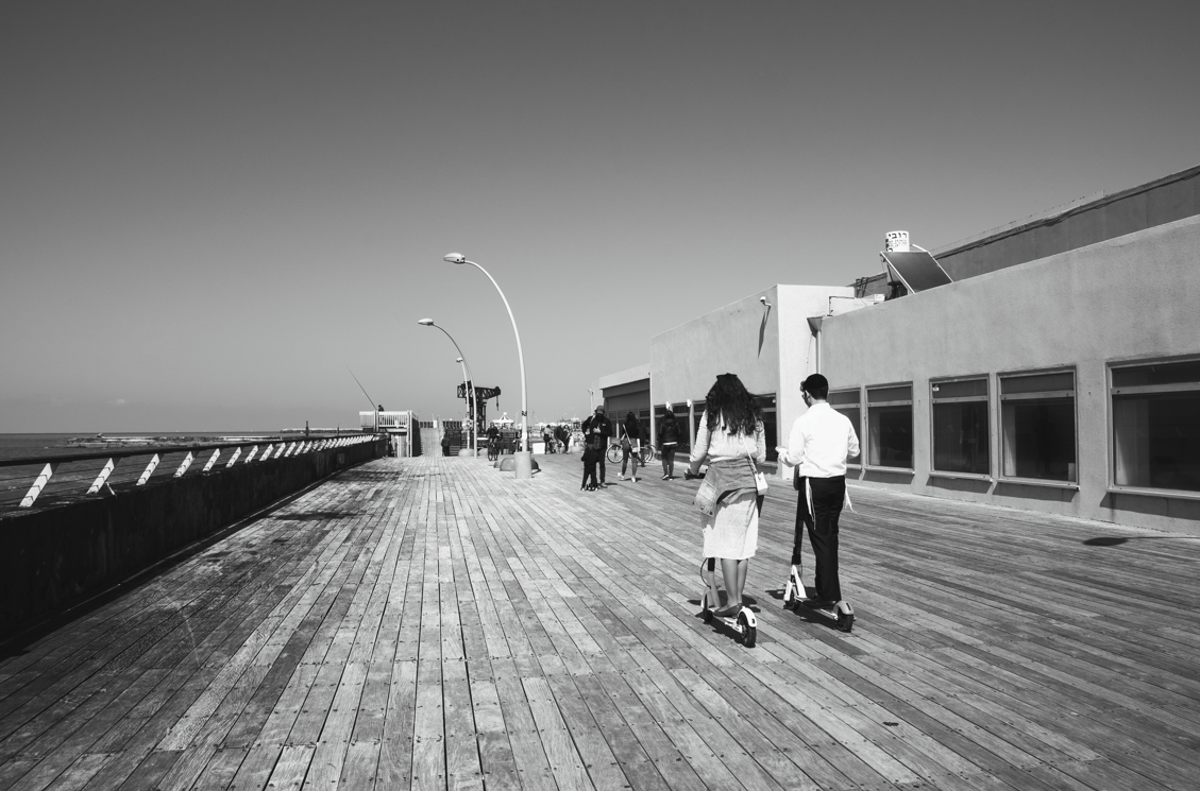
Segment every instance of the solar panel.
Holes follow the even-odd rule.
[[[904,252],[885,252],[881,254],[890,271],[889,274],[894,273],[911,293],[915,293],[951,283],[950,277],[931,254],[924,250]]]

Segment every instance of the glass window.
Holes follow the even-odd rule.
[[[1003,476],[1010,477],[1076,482],[1076,426],[1074,373],[1069,371],[1043,374],[1001,376],[1000,382]]]
[[[869,436],[868,441],[868,463],[872,466],[912,469],[913,459],[912,400],[912,383],[903,385],[873,388],[867,387]]]
[[[933,470],[945,472],[957,472],[985,475],[990,474],[988,406],[988,383],[986,377],[936,382],[931,383],[931,394],[933,429]]]
[[[762,411],[762,417],[764,425],[764,435],[767,453],[766,460],[772,463],[778,459],[775,449],[778,444],[778,433],[776,403],[776,399],[774,394],[759,396],[755,396],[755,402]]]
[[[1112,368],[1112,394],[1114,483],[1119,486],[1200,491],[1200,360]]]
[[[857,436],[862,437],[861,418],[861,394],[859,388],[848,390],[830,391],[828,398],[828,402],[832,408],[844,415],[850,420]],[[859,466],[849,462],[847,466]],[[853,457],[857,459],[861,457]]]

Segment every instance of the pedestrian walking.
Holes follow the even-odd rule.
[[[663,471],[662,480],[673,480],[674,459],[677,448],[680,431],[678,422],[673,412],[667,409],[658,425],[658,434],[657,439],[661,454],[662,467]]]
[[[634,412],[628,411],[623,426],[623,436],[621,442],[622,452],[621,473],[620,480],[626,480],[627,462],[631,462],[632,466],[630,478],[631,482],[637,482],[637,471],[641,440],[641,429],[640,424]]]

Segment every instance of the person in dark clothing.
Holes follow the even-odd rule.
[[[581,484],[581,490],[594,491],[598,487],[596,476],[597,459],[602,457],[599,451],[590,445],[586,445],[582,455],[582,460],[584,469],[583,478]]]
[[[486,432],[488,459],[490,461],[495,461],[498,457],[499,453],[500,431],[495,425],[490,425]]]
[[[593,447],[598,453],[597,464],[599,476],[599,487],[607,487],[606,480],[605,454],[613,429],[612,424],[605,414],[605,409],[602,404],[595,408],[594,414],[583,422],[582,427],[586,443],[589,447]]]
[[[673,472],[674,458],[677,447],[680,431],[678,421],[672,411],[666,411],[658,427],[658,443],[661,454],[663,473],[662,480],[668,480],[673,479]]]
[[[637,482],[637,471],[641,439],[641,427],[634,412],[628,411],[623,425],[621,474],[621,480],[626,480],[627,463],[632,461],[632,469],[630,478],[633,482]]]

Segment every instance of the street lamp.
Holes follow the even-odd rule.
[[[438,328],[449,338],[459,354],[457,361],[462,365],[464,378],[464,382],[469,389],[470,406],[468,412],[470,416],[471,426],[472,450],[474,457],[478,459],[477,438],[477,423],[475,409],[476,405],[474,384],[469,367],[458,345],[451,335],[445,329],[438,325],[430,318],[423,318],[418,321],[419,325]]]
[[[477,268],[487,276],[500,295],[508,312],[516,340],[519,360],[522,393],[521,412],[522,419],[521,438],[521,451],[514,454],[516,479],[528,479],[532,477],[532,462],[528,441],[528,412],[525,369],[519,332],[510,306],[503,292],[492,276],[481,265],[466,259],[461,253],[449,253],[443,257],[445,261],[456,265],[469,264]]]

